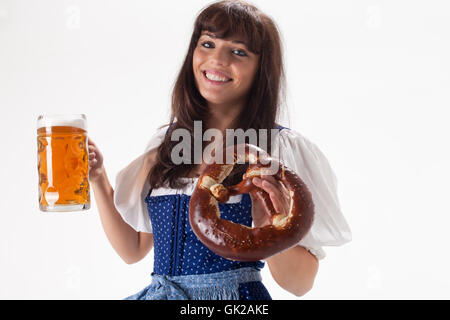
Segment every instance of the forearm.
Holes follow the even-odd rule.
[[[132,263],[138,260],[139,252],[139,233],[136,231],[124,221],[114,205],[114,191],[110,184],[105,171],[104,168],[102,174],[95,181],[91,183],[103,228],[109,241],[114,249],[125,262]]]
[[[301,296],[307,293],[312,288],[318,269],[318,262],[317,258],[301,246],[296,246],[271,257],[266,260],[269,266],[269,268],[274,279],[281,287],[297,296]]]

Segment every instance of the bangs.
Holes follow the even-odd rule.
[[[203,31],[213,32],[216,37],[224,39],[229,38],[235,38],[245,44],[249,50],[256,54],[261,52],[263,42],[262,35],[262,26],[259,15],[257,13],[257,9],[237,1],[230,3],[226,3],[220,2],[212,5],[201,12],[196,21],[194,33],[197,35],[197,41]]]

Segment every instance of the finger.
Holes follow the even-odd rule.
[[[257,208],[257,207],[259,208],[260,206],[259,201],[256,197],[251,194],[253,193],[249,193],[251,199],[252,207]]]
[[[277,186],[270,182],[266,180],[263,180],[261,184],[262,187],[266,192],[270,194],[279,195],[279,189],[278,191]]]
[[[278,213],[280,212],[280,204],[278,198],[273,195],[269,194],[273,206],[275,211]]]
[[[282,192],[286,198],[286,199],[290,199],[291,198],[291,194],[287,187],[282,183],[280,182]]]
[[[288,197],[290,196],[288,190],[283,183],[279,180],[270,175],[265,175],[261,177],[263,178],[263,179],[270,182],[275,185],[276,185],[277,190],[280,191],[281,194],[284,194],[284,196]]]
[[[269,190],[267,190],[267,187],[264,183],[263,185],[264,181],[264,180],[261,179],[256,177],[252,179],[253,184],[257,187],[260,188],[266,192],[269,192]]]
[[[89,160],[96,158],[95,157],[95,153],[89,153]]]
[[[252,179],[252,183],[259,187],[261,186],[262,180],[259,178],[256,177]]]
[[[281,181],[280,181],[271,175],[263,175],[260,177],[264,180],[262,181],[267,181],[277,186],[281,185]]]
[[[277,180],[272,176],[265,175],[267,176],[260,176],[264,178],[262,179],[254,177],[252,181],[255,185],[267,192],[272,203],[274,210],[279,213],[285,213],[288,209],[288,197],[290,197],[281,181]]]
[[[88,152],[91,153],[96,153],[96,149],[97,150],[94,146],[90,145],[88,147]]]
[[[92,139],[88,137],[88,145],[90,146],[97,147],[95,143],[91,140]]]
[[[254,180],[254,184],[259,187],[267,193],[272,204],[273,208],[274,211],[278,213],[284,213],[287,211],[286,206],[287,204],[286,199],[279,189],[279,184],[273,184],[267,180],[260,179],[256,177],[252,179],[252,183]],[[276,178],[274,181],[277,182]]]
[[[286,214],[289,208],[285,202],[280,201],[280,198],[276,197],[277,196],[270,195],[270,198],[274,207],[275,211],[278,213],[282,213]]]
[[[279,191],[276,185],[273,184],[265,180],[262,180],[258,178],[253,178],[255,185],[263,190],[268,193],[276,211],[280,211],[280,206],[281,208],[280,201],[280,197],[284,196],[279,192]]]
[[[257,187],[261,188],[265,191],[269,193],[269,192],[273,192],[274,188],[275,189],[271,183],[267,181],[257,177],[256,177],[252,179],[252,181]]]

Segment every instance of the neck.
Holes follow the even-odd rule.
[[[214,128],[218,129],[223,132],[229,128],[235,128],[237,120],[244,106],[243,104],[233,105],[225,104],[219,105],[221,104],[213,104],[209,103],[208,105],[210,112],[209,118],[206,122],[207,128]]]

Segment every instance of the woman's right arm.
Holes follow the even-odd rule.
[[[109,241],[114,249],[127,264],[135,263],[144,258],[153,246],[153,235],[149,233],[139,232],[136,231],[122,219],[114,204],[114,191],[108,179],[103,163],[103,157],[96,145],[89,139],[89,180],[94,194],[103,228]]]

